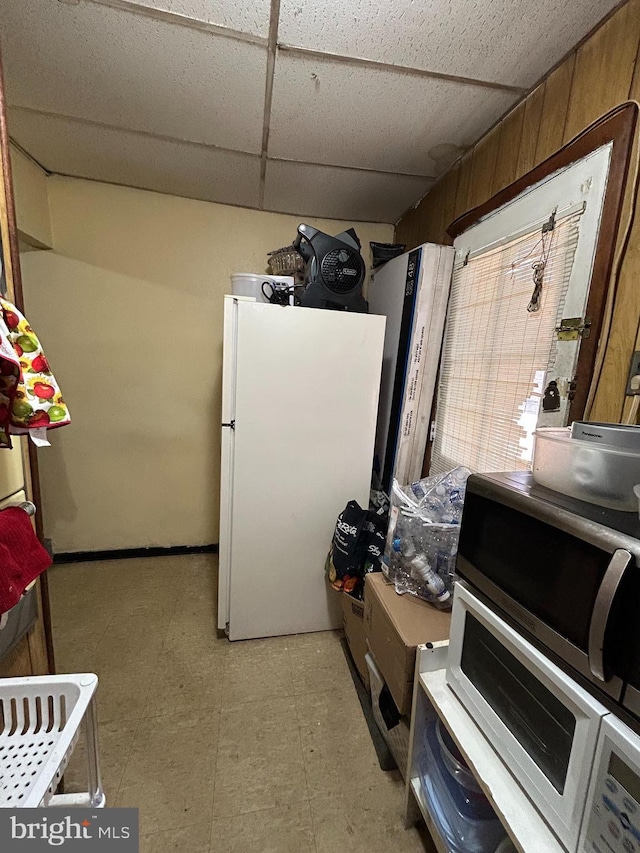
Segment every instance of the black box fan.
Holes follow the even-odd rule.
[[[350,229],[335,236],[331,236],[305,224],[300,224],[297,230],[298,234],[293,245],[305,262],[305,289],[300,299],[300,306],[368,313],[367,303],[362,294],[362,287],[365,277],[365,265],[360,252],[361,244],[354,229]]]

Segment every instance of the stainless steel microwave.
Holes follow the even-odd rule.
[[[529,473],[521,472],[507,474],[473,475],[469,478],[461,527],[457,565],[458,576],[481,593],[484,599],[570,674],[579,676],[582,684],[595,695],[608,700],[607,705],[620,705],[640,721],[640,521],[635,514],[605,509],[564,496],[534,484]]]

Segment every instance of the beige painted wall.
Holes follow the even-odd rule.
[[[22,257],[26,311],[40,337],[71,409],[73,424],[52,434],[52,447],[39,451],[46,535],[51,537],[58,552],[153,546],[191,545],[217,542],[222,333],[222,295],[229,290],[229,275],[235,271],[266,271],[266,252],[292,242],[297,224],[305,218],[247,210],[81,180],[55,177],[47,178],[54,252],[30,252]],[[391,241],[393,226],[308,219],[319,228],[335,233],[354,224],[365,248],[370,240]]]
[[[47,173],[12,145],[10,151],[16,210],[17,225],[22,241],[44,247],[52,247],[52,238],[47,193]]]

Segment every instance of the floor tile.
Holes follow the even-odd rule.
[[[292,644],[289,654],[295,694],[305,694],[330,690],[353,689],[353,683],[341,643],[335,636],[325,637],[314,633],[305,643]]]
[[[305,775],[294,702],[291,697],[235,706],[221,710],[220,732],[214,795],[214,818],[228,818],[241,814],[300,802],[308,799]]]
[[[183,598],[182,580],[183,572],[174,574],[175,570],[166,573],[165,577],[155,575],[147,570],[139,570],[140,574],[134,581],[128,577],[112,591],[119,619],[145,620],[145,624],[151,629],[157,632],[165,632],[175,614],[180,612]]]
[[[291,646],[291,641],[298,635],[288,635],[284,636],[235,641],[232,642],[227,640],[228,646],[236,655],[240,655],[244,654],[248,656],[254,655],[260,653],[265,653],[281,651],[288,651]]]
[[[133,721],[140,720],[144,715],[148,697],[152,682],[152,676],[157,658],[157,654],[147,662],[142,661],[138,666],[130,663],[119,665],[114,661],[97,660],[89,670],[97,673],[99,678],[97,700],[99,717],[104,722],[129,720]]]
[[[148,718],[141,722],[136,733],[132,750],[125,767],[117,802],[119,806],[139,807],[142,834],[181,828],[210,819],[219,726],[219,713],[204,712]]]
[[[228,643],[227,663],[222,694],[222,707],[227,708],[245,703],[292,696],[294,692],[288,649],[286,638],[271,638],[263,640]]]
[[[108,624],[103,626],[92,621],[91,625],[76,627],[54,627],[52,631],[54,644],[54,651],[56,670],[58,674],[95,671],[97,650],[108,629]]]
[[[68,671],[93,671],[99,674],[98,703],[103,780],[108,804],[140,808],[142,853],[378,853],[412,853],[423,850],[415,831],[402,830],[402,786],[396,775],[381,772],[342,652],[340,630],[230,643],[218,635],[216,611],[217,557],[209,554],[96,562],[54,567],[50,574],[54,635],[59,665]],[[85,789],[84,752],[80,744],[65,777],[68,791]]]
[[[417,853],[424,853],[425,848],[417,829],[404,830],[403,825],[403,805],[404,787],[399,780],[395,785],[387,782],[359,787],[355,780],[353,785],[342,790],[328,790],[323,798],[312,799],[311,806],[317,853]]]
[[[203,554],[199,555],[192,555],[189,560],[185,561],[184,588],[186,592],[201,595],[206,594],[211,602],[215,604],[217,600],[218,578],[218,555],[212,554]]]
[[[60,567],[55,567],[53,574],[49,577],[52,629],[55,653],[63,660],[73,660],[73,652],[78,649],[87,650],[94,650],[114,618],[119,614],[117,608],[112,609],[98,589],[88,590],[83,579],[87,573],[75,573],[79,586],[62,584],[61,580],[64,576]]]
[[[208,650],[218,645],[230,642],[224,637],[219,637],[214,615],[207,613],[206,617],[202,614],[190,614],[188,619],[186,611],[177,619],[173,619],[169,622],[164,642],[165,646],[171,648],[179,645],[187,648]]]
[[[228,644],[226,637],[220,639],[217,627],[217,614],[213,603],[206,593],[201,595],[186,594],[180,599],[180,603],[174,610],[168,622],[165,640],[166,645],[173,646],[177,644],[194,646],[209,647],[223,641]]]
[[[210,838],[211,828],[210,821],[196,822],[184,828],[163,831],[140,836],[140,853],[210,853]]]
[[[226,667],[227,655],[224,647],[210,649],[187,647],[179,645],[173,648],[165,644],[156,665],[146,700],[143,716],[159,716],[189,711],[214,710],[220,707]]]
[[[183,571],[178,563],[164,563],[163,559],[145,559],[99,561],[56,567],[51,577],[52,585],[52,608],[54,617],[69,610],[84,610],[89,616],[102,614],[121,615],[123,606],[134,609],[150,599],[175,597],[173,579],[182,575]]]
[[[326,645],[340,645],[344,634],[342,630],[329,630],[328,631],[301,633],[303,634],[288,635],[287,639],[289,649],[294,650],[310,647],[317,648]]]
[[[98,673],[104,688],[98,698],[98,705],[100,716],[105,722],[122,720],[137,721],[141,719],[143,715],[151,685],[150,677],[139,672],[123,670],[104,671],[101,667],[96,667],[92,669]]]
[[[310,796],[323,798],[329,792],[348,792],[359,780],[363,782],[379,778],[381,773],[368,729],[353,687],[339,692],[312,693],[304,696],[296,696],[296,702],[308,788]]]
[[[179,606],[176,602],[176,578],[180,592],[186,559],[165,557],[97,562],[56,567],[51,579],[51,598],[58,625],[54,632],[58,672],[93,671],[99,675],[98,703],[101,722],[140,719],[143,714],[171,619]]]
[[[101,720],[140,719],[143,715],[154,672],[162,653],[165,630],[149,624],[144,616],[130,617],[125,620],[113,622],[92,656],[93,670],[99,675],[98,702]]]
[[[112,807],[116,800],[125,766],[131,752],[138,721],[115,722],[99,723],[99,749],[103,789],[107,798],[107,804]],[[66,793],[83,792],[87,789],[86,749],[83,735],[65,772],[65,789]]]
[[[316,853],[309,805],[307,801],[297,804],[255,812],[228,819],[214,820],[212,825],[210,853],[280,853]]]

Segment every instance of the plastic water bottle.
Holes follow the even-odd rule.
[[[411,560],[412,574],[422,580],[431,594],[435,596],[438,601],[443,602],[449,599],[450,595],[443,580],[431,567],[428,561],[424,556],[419,555]]]
[[[416,549],[414,544],[412,540],[406,537],[402,544],[402,555],[408,559],[413,558],[416,554]]]

